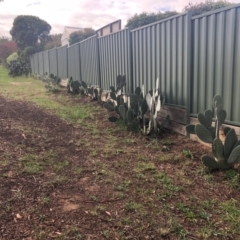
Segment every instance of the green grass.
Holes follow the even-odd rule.
[[[95,190],[91,191],[84,197],[92,203],[88,210],[88,205],[84,206],[84,212],[88,212],[87,219],[97,226],[103,218],[106,228],[102,226],[99,232],[104,239],[128,239],[128,231],[131,232],[131,237],[151,239],[151,236],[166,239],[187,239],[191,236],[195,239],[210,239],[216,237],[231,237],[232,233],[239,234],[240,208],[238,201],[230,198],[218,199],[218,195],[214,193],[208,198],[207,191],[212,188],[222,186],[227,187],[232,191],[236,191],[239,187],[239,174],[234,170],[225,171],[219,184],[219,175],[206,174],[201,164],[197,165],[197,161],[192,161],[193,153],[187,146],[182,149],[176,148],[178,144],[174,138],[170,139],[145,138],[138,134],[127,133],[123,134],[126,130],[123,124],[108,126],[102,124],[103,120],[95,115],[100,108],[87,103],[76,102],[80,96],[67,95],[62,93],[52,95],[45,90],[44,83],[39,80],[24,77],[10,78],[7,74],[6,70],[0,67],[0,95],[5,96],[9,99],[17,99],[31,102],[69,122],[75,124],[72,130],[76,131],[68,142],[75,148],[72,156],[62,156],[62,147],[57,146],[52,149],[38,155],[31,149],[17,161],[20,168],[18,174],[34,175],[27,177],[35,179],[35,175],[46,174],[46,178],[42,183],[43,189],[51,189],[60,186],[71,186],[75,181],[82,184],[84,188],[94,184],[98,186],[100,194]],[[61,234],[55,239],[85,239],[86,235],[76,225],[62,230]],[[54,200],[54,196],[41,192],[39,200],[42,206],[49,207]],[[0,167],[7,169],[12,163],[12,153],[2,153]],[[46,239],[50,236],[48,231],[37,229],[34,233],[36,239]],[[52,140],[55,136],[48,136],[44,129],[40,129],[44,143]],[[19,123],[18,130],[31,134],[35,131]],[[73,157],[81,155],[81,150],[87,151],[82,155],[86,158],[84,162],[75,161]],[[20,199],[24,196],[21,189],[13,192],[14,198]],[[3,171],[0,181],[8,179],[8,171]],[[46,217],[44,213],[37,218],[44,223]],[[89,179],[82,183],[83,178]],[[98,204],[103,201],[103,206]],[[71,170],[71,178],[68,177]],[[20,144],[17,149],[22,148]],[[111,216],[105,213],[110,212]]]
[[[81,109],[77,104],[72,104],[70,97],[63,98],[63,96],[55,94],[48,93],[43,82],[32,78],[20,77],[13,78],[8,75],[6,69],[0,66],[0,94],[8,98],[15,99],[19,99],[32,102],[41,107],[45,109],[50,110],[57,114],[61,118],[69,122],[74,123],[81,124],[84,120],[88,118],[92,118],[94,112],[98,109],[90,104],[81,105]],[[96,135],[96,130],[94,132]],[[64,104],[61,103],[64,102]]]

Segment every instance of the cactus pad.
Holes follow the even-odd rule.
[[[230,127],[225,127],[224,130],[224,134],[226,137],[227,133],[232,129]]]
[[[114,87],[115,86],[110,86],[110,90],[113,92],[115,92],[116,91]]]
[[[186,129],[187,133],[192,134],[196,134],[195,131],[195,126],[196,125],[190,124],[186,126]]]
[[[114,107],[109,103],[104,103],[103,106],[108,110],[113,111],[114,109]]]
[[[144,115],[148,110],[148,105],[146,100],[144,99],[142,102],[141,107],[142,115]]]
[[[127,117],[128,123],[132,123],[134,119],[134,114],[133,110],[129,109],[127,112]]]
[[[223,100],[221,96],[219,95],[215,95],[213,99],[213,108],[218,108],[220,112],[222,110],[223,106]]]
[[[115,92],[110,92],[110,95],[111,99],[115,100],[116,101],[117,100]]]
[[[219,122],[219,126],[221,126],[224,122],[225,121],[227,116],[227,112],[225,110],[221,110],[217,116]]]
[[[135,94],[138,95],[142,94],[141,93],[141,88],[139,87],[138,86],[135,90]]]
[[[223,159],[224,157],[224,147],[220,139],[219,138],[215,138],[212,145],[212,151],[214,156],[218,159]]]
[[[198,113],[197,117],[199,122],[201,123],[199,124],[201,124],[206,128],[208,128],[208,123],[205,117],[202,113]]]
[[[229,164],[233,164],[240,163],[240,145],[239,145],[235,148],[234,148],[229,157],[228,162]]]
[[[212,135],[208,129],[202,125],[198,124],[197,124],[195,128],[195,131],[199,139],[207,143],[212,143],[213,140]]]
[[[124,119],[126,118],[126,110],[124,106],[122,105],[120,105],[118,109],[121,117]]]
[[[117,122],[118,120],[118,118],[114,116],[111,116],[108,118],[110,122]]]
[[[213,115],[212,111],[208,109],[209,110],[205,110],[204,114],[207,124],[208,128],[210,128],[212,124],[212,119]]]
[[[151,112],[152,104],[152,97],[150,93],[149,92],[146,96],[146,101],[149,109]]]
[[[219,167],[219,165],[217,161],[215,161],[215,159],[210,156],[206,155],[203,155],[201,159],[202,159],[203,164],[211,171],[211,170],[218,169]]]
[[[238,140],[234,129],[232,129],[227,133],[226,138],[224,144],[224,155],[227,159],[228,158],[234,146],[237,142]]]

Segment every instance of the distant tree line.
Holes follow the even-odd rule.
[[[10,33],[13,39],[9,39],[5,37],[0,37],[0,64],[4,65],[8,67],[14,61],[18,61],[18,64],[25,63],[29,64],[29,56],[37,52],[52,49],[52,48],[61,46],[61,38],[62,34],[50,34],[51,26],[45,21],[36,16],[20,15],[15,18]],[[127,20],[126,27],[133,29],[150,24],[175,15],[180,13],[174,11],[165,11],[167,12],[150,13],[142,12],[144,13],[136,14]],[[233,3],[223,0],[214,1],[212,0],[206,0],[205,2],[197,3],[188,3],[183,9],[183,11],[191,11],[193,16],[228,6],[233,5]],[[69,39],[69,45],[79,42],[96,34],[95,30],[91,28],[84,28],[83,30],[72,33]],[[4,0],[0,0],[1,3]]]
[[[130,29],[134,29],[142,26],[150,24],[157,21],[179,14],[178,12],[174,11],[167,11],[163,13],[159,12],[160,13],[148,13],[144,12],[139,14],[136,14],[127,21],[126,27],[129,27]],[[228,6],[233,5],[233,3],[223,0],[214,1],[212,0],[206,0],[205,2],[195,3],[196,4],[189,2],[183,9],[184,12],[191,11],[193,16],[199,15],[209,11],[211,11]]]

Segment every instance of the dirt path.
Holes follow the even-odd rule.
[[[202,153],[210,150],[177,134],[167,132],[159,139],[146,138],[139,134],[132,134],[115,127],[107,121],[105,110],[98,111],[93,116],[87,120],[87,125],[72,125],[49,112],[27,102],[7,100],[0,96],[0,239],[98,239],[202,239],[209,234],[209,239],[237,239],[239,232],[228,221],[220,216],[229,212],[221,212],[221,203],[235,199],[239,200],[239,195],[236,189],[231,188],[221,172],[210,175],[205,174],[199,159]],[[80,99],[74,102],[80,105],[89,99]],[[192,159],[183,154],[183,149],[188,150]]]

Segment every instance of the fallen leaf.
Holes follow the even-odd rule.
[[[110,216],[111,216],[111,213],[107,211],[105,211],[106,214]]]
[[[18,219],[22,219],[22,216],[20,214],[16,214],[16,218]]]

